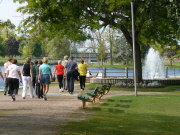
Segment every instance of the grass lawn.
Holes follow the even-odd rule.
[[[97,103],[93,105],[95,107],[89,107],[80,111],[89,112],[95,112],[87,116],[88,118],[87,120],[75,122],[70,122],[62,127],[61,126],[62,131],[58,134],[79,135],[142,135],[146,134],[151,135],[151,134],[162,135],[176,135],[180,134],[180,127],[179,129],[180,121],[180,93],[176,94],[160,95],[140,95],[136,97],[134,96],[119,96],[105,99],[103,104]],[[77,114],[73,114],[78,116],[76,117],[82,117]]]
[[[158,92],[166,92],[166,94],[156,95],[139,95],[135,97],[134,95],[128,96],[118,96],[100,100],[103,102],[96,102],[94,105],[88,104],[85,109],[78,110],[83,113],[77,113],[75,112],[70,115],[78,118],[85,117],[88,119],[77,121],[72,121],[65,125],[58,127],[61,129],[58,133],[62,135],[122,135],[142,135],[146,134],[151,135],[180,135],[180,129],[179,127],[180,123],[180,90],[180,85],[171,85],[173,86],[168,86],[164,88],[144,88],[138,89],[139,91]],[[111,91],[132,91],[135,89],[127,88],[122,88],[112,87]],[[91,89],[99,85],[92,84],[88,84],[87,87]]]

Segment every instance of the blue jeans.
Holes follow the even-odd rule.
[[[73,92],[74,90],[74,75],[69,73],[67,73],[67,77],[68,87],[68,92]]]

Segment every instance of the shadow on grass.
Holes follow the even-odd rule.
[[[120,100],[120,102],[127,103],[132,103],[132,100]]]
[[[115,113],[124,113],[124,110],[116,109],[110,108],[109,107],[108,112]]]
[[[116,101],[112,99],[108,99],[107,102],[114,102]]]

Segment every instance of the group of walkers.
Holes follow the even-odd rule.
[[[5,72],[4,78],[1,76],[5,83],[5,90],[4,95],[6,95],[8,91],[8,94],[13,98],[10,100],[14,101],[16,100],[15,95],[19,94],[18,93],[19,86],[19,82],[22,83],[23,83],[22,98],[25,99],[26,99],[27,95],[27,86],[29,86],[30,99],[31,98],[33,98],[36,94],[38,98],[43,98],[44,100],[48,99],[46,97],[47,92],[48,93],[50,81],[52,78],[51,66],[50,66],[47,64],[48,60],[48,58],[44,57],[43,60],[36,61],[35,60],[33,65],[30,58],[26,58],[26,62],[23,64],[22,68],[22,72],[20,72],[20,70],[19,66],[16,65],[18,60],[10,58],[9,57],[8,62],[7,61],[4,65],[4,74]],[[2,71],[1,73],[0,75],[2,75]]]
[[[19,84],[19,83],[23,83],[22,98],[26,100],[27,94],[27,86],[29,86],[30,99],[31,97],[32,99],[35,95],[39,98],[44,98],[42,99],[47,100],[46,94],[48,93],[49,89],[49,84],[53,81],[53,77],[51,69],[51,67],[48,63],[48,59],[49,58],[45,57],[41,60],[37,61],[35,60],[33,64],[32,63],[30,58],[26,58],[26,62],[23,64],[21,73],[19,66],[17,66],[17,60],[9,57],[8,62],[7,61],[4,65],[4,78],[0,69],[0,77],[4,80],[5,84],[5,90],[4,95],[10,94],[9,95],[13,98],[10,100],[14,101],[16,100],[15,96],[18,94]],[[85,64],[83,59],[80,60],[80,64],[78,65],[74,60],[73,56],[72,55],[69,59],[68,56],[64,56],[64,60],[59,60],[57,65],[54,66],[54,75],[56,75],[59,86],[59,92],[64,92],[64,90],[66,90],[71,94],[73,94],[74,90],[74,81],[75,79],[79,81],[80,83],[80,90],[84,90],[85,86],[87,69],[87,65]]]
[[[85,64],[83,59],[80,60],[80,64],[79,65],[74,61],[74,57],[72,55],[68,60],[68,57],[66,56],[64,56],[64,60],[62,61],[58,61],[58,65],[55,66],[55,72],[57,76],[57,78],[59,85],[59,91],[62,92],[65,90],[66,90],[71,94],[73,94],[74,90],[74,80],[80,81],[80,89],[83,90],[84,90],[85,86],[86,78],[87,69],[87,65]]]

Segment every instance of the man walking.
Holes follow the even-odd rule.
[[[66,72],[63,77],[63,84],[64,90],[65,90],[69,89],[67,88],[68,86],[67,82],[67,79]],[[68,56],[64,56],[64,59],[61,64],[65,67],[68,61]]]
[[[71,94],[73,94],[74,88],[74,83],[75,73],[77,69],[77,63],[72,59],[74,59],[73,56],[71,56],[69,61],[67,63],[65,67],[65,70],[67,74],[68,89],[68,92]]]

